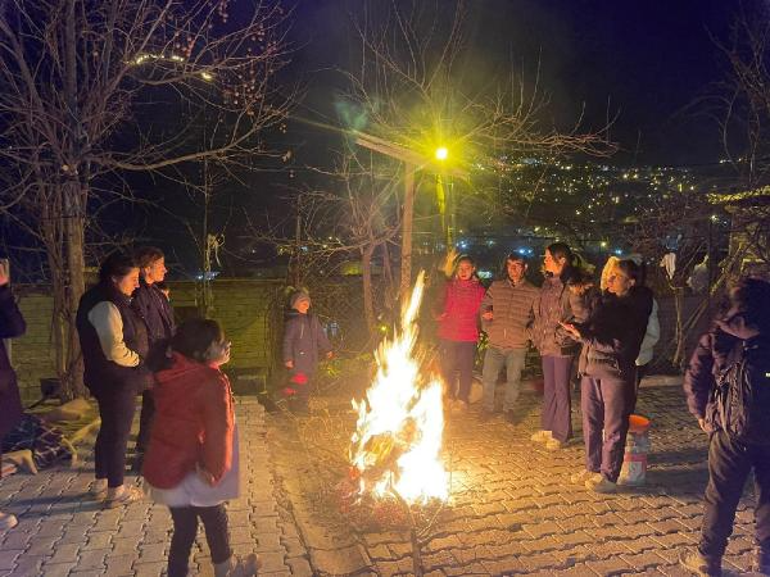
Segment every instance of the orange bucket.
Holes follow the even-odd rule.
[[[642,434],[646,432],[649,428],[651,424],[651,420],[647,418],[640,415],[632,414],[629,418],[629,432],[633,434]]]

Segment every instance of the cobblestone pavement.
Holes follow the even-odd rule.
[[[0,503],[5,511],[17,514],[20,523],[14,530],[0,535],[0,577],[46,576],[51,577],[107,575],[111,577],[156,577],[164,573],[170,540],[171,520],[167,508],[144,501],[120,509],[106,510],[83,495],[93,476],[92,462],[86,460],[82,467],[53,469],[34,476],[18,474],[0,482]],[[264,410],[257,402],[246,399],[238,402],[237,411],[241,441],[244,490],[241,498],[228,505],[232,542],[236,553],[258,552],[263,560],[263,576],[307,576],[312,574],[305,550],[291,520],[279,503],[272,472],[274,468],[267,450]],[[191,572],[198,575],[212,575],[212,570],[201,528],[193,553]]]
[[[631,574],[676,576],[689,574],[676,565],[679,553],[697,543],[701,518],[701,499],[706,480],[706,438],[687,413],[680,386],[643,387],[637,412],[652,418],[652,451],[647,486],[608,496],[597,495],[569,482],[569,476],[583,467],[583,455],[578,412],[573,415],[578,441],[555,453],[528,440],[539,424],[539,399],[533,394],[523,394],[524,419],[515,426],[500,419],[479,423],[475,411],[450,418],[445,439],[452,477],[451,501],[430,520],[417,520],[424,573],[432,577],[463,575],[612,575]],[[382,522],[358,524],[340,510],[340,483],[345,477],[345,450],[355,422],[346,399],[323,398],[314,400],[312,417],[300,419],[282,415],[268,417],[269,438],[277,469],[276,477],[307,547],[315,574],[405,575],[413,572],[413,550],[408,531],[384,526]],[[753,543],[753,491],[747,486],[724,564],[726,575],[747,574]]]

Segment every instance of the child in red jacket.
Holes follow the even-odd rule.
[[[447,389],[447,394],[453,405],[459,409],[467,409],[468,405],[479,330],[478,326],[480,306],[486,290],[481,284],[475,274],[475,265],[471,256],[463,255],[458,258],[453,278],[446,284],[442,310],[437,317],[439,324],[438,334],[440,341],[441,366]]]
[[[230,359],[230,345],[218,323],[212,320],[193,319],[181,324],[171,343],[172,353],[171,365],[157,373],[154,394],[156,414],[143,467],[143,474],[152,500],[169,507],[174,527],[168,562],[168,577],[187,576],[189,556],[197,531],[199,517],[203,523],[216,575],[255,576],[259,565],[256,554],[239,561],[233,554],[229,540],[227,512],[223,503],[240,495],[238,438],[230,383],[219,367]]]

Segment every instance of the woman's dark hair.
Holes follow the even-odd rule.
[[[565,284],[569,283],[576,274],[575,268],[579,266],[582,261],[571,249],[565,242],[556,242],[547,246],[546,249],[554,259],[565,259],[564,265],[560,277],[561,281]]]
[[[208,362],[207,353],[212,344],[221,343],[224,339],[224,332],[217,321],[210,319],[194,318],[183,322],[178,328],[171,340],[171,346],[172,350],[199,362]]]
[[[128,254],[121,251],[116,251],[107,256],[100,266],[99,277],[100,282],[105,283],[111,282],[111,277],[116,277],[120,278],[124,277],[130,273],[132,269],[138,268],[138,266],[133,258]]]
[[[569,246],[563,242],[554,242],[546,247],[546,250],[550,253],[553,258],[558,259],[565,258],[565,266],[572,266],[574,257],[573,253]]]
[[[616,267],[620,270],[630,279],[635,281],[635,286],[642,286],[642,268],[637,263],[630,259],[624,259],[617,262]]]

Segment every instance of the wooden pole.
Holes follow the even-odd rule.
[[[403,212],[402,233],[401,264],[401,275],[400,296],[403,302],[408,296],[411,285],[412,239],[413,233],[414,199],[414,181],[415,165],[405,162],[404,186],[405,184]]]

